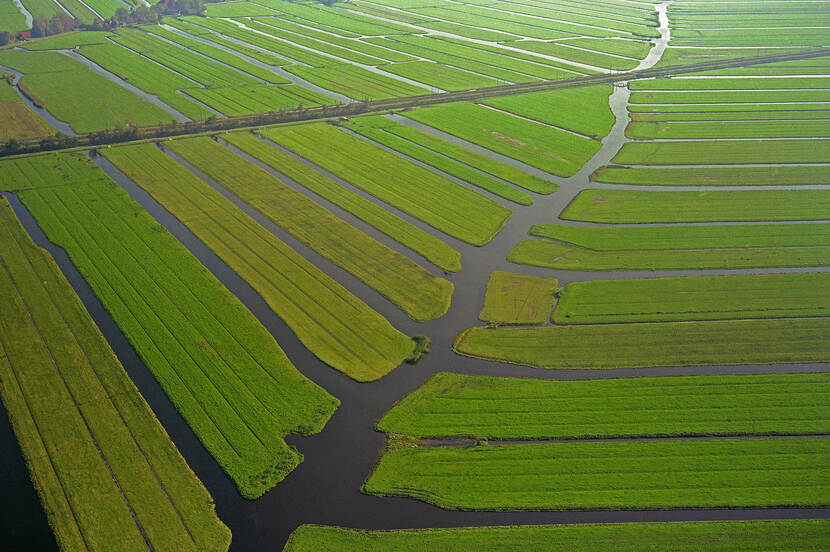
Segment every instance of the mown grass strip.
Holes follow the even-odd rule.
[[[0,393],[50,524],[62,550],[159,550],[172,546],[181,551],[228,550],[231,534],[216,516],[210,495],[186,464],[51,257],[31,241],[4,198],[0,200],[0,296],[3,306],[0,312]]]
[[[387,247],[334,215],[326,209],[284,183],[269,173],[230,151],[207,137],[167,142],[166,146],[235,195],[261,212],[293,236],[323,256],[349,272],[386,297],[415,320],[422,321],[438,318],[449,310],[453,286],[449,281],[434,276],[406,257]]]
[[[830,432],[830,374],[774,374],[622,378],[564,381],[476,376],[442,372],[435,375],[422,386],[399,401],[377,424],[377,429],[386,433],[423,438],[447,438],[462,437],[482,439],[522,440],[763,435],[821,435]]]
[[[173,214],[257,291],[309,349],[324,362],[359,381],[378,379],[399,365],[414,351],[414,342],[394,328],[391,324],[359,299],[257,223],[218,192],[162,152],[152,143],[105,150],[106,157]]]
[[[447,272],[458,272],[461,268],[461,255],[442,240],[399,218],[385,209],[337,183],[281,150],[248,133],[230,133],[222,135],[223,139],[278,171],[307,189],[340,207],[415,252],[436,266]]]
[[[386,452],[362,490],[368,494],[413,497],[447,509],[488,510],[658,509],[677,508],[792,507],[823,507],[830,503],[830,475],[824,467],[830,459],[830,438],[801,438],[797,439],[732,439],[701,441],[668,441],[530,444],[467,447],[407,448]]]
[[[770,521],[678,522],[604,524],[538,525],[396,530],[368,530],[303,524],[292,533],[283,552],[316,552],[320,550],[335,549],[341,552],[358,552],[370,549],[379,552],[414,552],[426,549],[448,552],[465,552],[472,550],[491,552],[508,552],[521,549],[543,552],[640,552],[645,549],[657,552],[696,552],[703,549],[713,552],[734,552],[738,550],[785,550],[792,547],[805,551],[823,551],[830,534],[830,524],[825,520],[776,520]]]
[[[808,166],[733,167],[690,167],[686,168],[626,167],[605,166],[592,173],[591,181],[606,183],[640,185],[677,186],[727,186],[826,185],[830,184],[830,165],[824,166]]]
[[[479,327],[467,329],[458,336],[453,349],[460,354],[541,368],[571,368],[604,369],[658,366],[730,365],[827,362],[830,357],[830,319],[824,318],[783,319],[588,325],[490,329]]]
[[[503,228],[513,212],[494,201],[449,180],[429,170],[327,124],[311,124],[261,130],[263,135],[341,177],[358,188],[448,234],[468,243],[479,246],[486,244]],[[326,144],[326,150],[319,148],[320,144]]]
[[[498,271],[494,271],[488,281],[484,304],[478,319],[493,324],[543,324],[548,320],[554,301],[554,297],[558,289],[557,279]]]

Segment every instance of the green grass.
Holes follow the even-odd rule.
[[[359,35],[378,35],[401,34],[411,32],[408,28],[402,27],[393,23],[370,20],[359,15],[347,13],[337,8],[322,6],[317,3],[303,4],[278,0],[257,0],[258,3],[288,15],[300,18],[307,24],[316,27],[320,26],[326,27],[333,32],[339,29],[341,33],[355,33]]]
[[[357,133],[376,142],[471,184],[501,197],[522,205],[531,205],[534,201],[529,195],[491,177],[469,166],[457,162],[442,154],[414,143],[391,132],[386,132],[388,127],[398,127],[399,125],[382,116],[370,116],[352,119],[343,125]]]
[[[600,141],[581,137],[560,129],[522,119],[470,103],[450,103],[435,107],[406,112],[407,117],[499,153],[556,175],[566,177],[574,175],[601,147]]]
[[[359,381],[378,379],[399,365],[414,349],[414,342],[390,325],[388,321],[248,216],[226,198],[151,144],[105,149],[105,156],[181,221],[199,238],[255,289],[295,333],[302,343],[321,360]]]
[[[825,78],[819,77],[792,77],[770,78],[698,78],[662,78],[631,81],[629,87],[632,91],[637,90],[724,90],[733,89],[746,90],[827,88],[827,82]],[[746,67],[745,71],[753,71],[754,67]]]
[[[808,102],[830,102],[830,90],[797,90],[793,91],[781,90],[746,90],[730,91],[715,90],[684,92],[670,91],[633,91],[629,101],[633,104],[697,104],[753,103]]]
[[[165,16],[161,22],[165,24],[187,33],[210,41],[269,65],[278,66],[286,65],[290,62],[282,58],[232,41],[210,32],[194,23]]]
[[[443,316],[449,308],[454,285],[446,280],[434,276],[414,262],[372,238],[334,215],[326,209],[292,188],[267,172],[206,137],[167,142],[166,146],[242,200],[258,210],[290,234],[321,255],[352,274],[390,300],[414,320],[425,321]]]
[[[614,116],[609,107],[609,97],[612,91],[612,86],[601,85],[558,90],[485,99],[481,103],[525,117],[566,129],[594,138],[602,138],[609,133],[615,121]]]
[[[102,31],[79,31],[52,36],[29,42],[22,46],[27,50],[38,51],[52,49],[71,49],[77,46],[97,44],[105,44],[109,43],[106,37],[111,36],[111,33]]]
[[[778,190],[661,192],[618,190],[583,190],[563,211],[561,219],[616,223],[679,222],[714,221],[761,221],[824,220],[830,218],[830,190]]]
[[[290,155],[247,133],[238,132],[221,135],[223,139],[270,166],[315,194],[329,201],[355,216],[420,255],[426,260],[447,272],[458,272],[461,268],[461,255],[440,239],[401,219],[385,209],[321,174]]]
[[[494,271],[490,276],[487,287],[484,305],[479,315],[479,320],[493,324],[543,324],[548,320],[554,301],[554,296],[558,289],[557,280],[549,278],[498,271]]]
[[[6,31],[14,34],[20,31],[28,30],[25,17],[12,0],[0,0],[0,31]]]
[[[542,552],[641,552],[646,549],[655,552],[697,552],[703,549],[712,552],[735,552],[765,550],[788,550],[794,547],[802,551],[825,550],[830,533],[830,524],[825,520],[777,520],[771,521],[679,522],[605,524],[537,525],[397,530],[366,530],[303,524],[291,534],[284,552],[316,552],[330,550],[353,552],[372,550],[379,552],[413,552],[427,550],[440,550],[444,552],[466,552],[470,550],[485,552],[510,552],[521,549]]]
[[[189,88],[185,92],[191,96],[228,116],[233,116],[263,112],[269,112],[336,104],[338,102],[320,94],[295,85],[281,86],[272,86],[263,84],[204,89],[200,88]]]
[[[565,286],[553,315],[553,321],[558,324],[576,324],[729,319],[810,317],[830,316],[830,273],[800,273],[796,274],[767,274],[704,276],[571,282]]]
[[[776,225],[731,225],[627,227],[608,228],[555,225],[538,225],[531,228],[530,234],[547,240],[523,240],[507,256],[511,262],[568,270],[618,270],[725,269],[806,266],[824,266],[830,264],[830,238],[826,224],[780,224]]]
[[[35,114],[21,98],[8,80],[2,77],[2,72],[0,72],[0,144],[12,138],[19,139],[27,139],[44,137],[50,134],[50,127]]]
[[[563,43],[569,45],[638,59],[642,59],[646,57],[653,46],[652,43],[642,40],[633,40],[626,38],[609,38],[605,39],[589,38],[579,38],[562,41]]]
[[[762,435],[822,435],[830,430],[830,374],[793,374],[648,377],[564,381],[463,375],[441,372],[429,379],[424,385],[401,400],[376,423],[378,431],[421,438],[467,437],[481,439],[519,440]]]
[[[827,362],[830,357],[830,319],[822,318],[619,324],[490,329],[479,327],[467,329],[455,340],[454,351],[464,355],[542,368],[577,368],[594,369],[635,368],[655,366],[695,366]]]
[[[288,432],[306,435],[320,431],[339,402],[298,372],[259,321],[204,266],[89,160],[79,157],[77,163],[67,163],[59,170],[50,170],[54,155],[33,158],[30,164],[14,162],[23,173],[36,173],[45,180],[19,195],[50,239],[65,250],[191,428],[246,498],[256,498],[281,481],[303,458],[282,440]],[[66,175],[71,168],[82,172]]]
[[[380,74],[372,72],[357,66],[337,62],[333,60],[324,67],[309,67],[297,65],[286,67],[288,71],[309,82],[321,87],[344,95],[355,100],[376,100],[417,95],[430,94],[427,88],[418,86]]]
[[[488,243],[503,227],[513,213],[492,200],[447,179],[427,169],[327,124],[311,124],[263,130],[262,134],[337,175],[364,191],[445,233],[471,244],[479,246]]]
[[[689,142],[627,142],[614,158],[612,162],[621,164],[672,165],[700,164],[702,160],[707,164],[781,163],[823,163],[830,162],[830,140],[821,139],[808,141],[800,140],[730,140]]]
[[[637,139],[655,139],[748,138],[784,138],[807,137],[830,137],[830,119],[822,120],[796,121],[755,121],[691,122],[642,122],[630,123],[626,129],[625,133],[627,137]]]
[[[655,111],[645,112],[631,112],[631,120],[636,123],[647,122],[678,121],[705,121],[709,122],[718,121],[764,121],[773,120],[786,121],[795,126],[804,120],[825,119],[830,119],[830,110],[822,109],[822,104],[777,105],[776,109],[750,110],[755,106],[732,106],[728,105],[712,107],[731,107],[735,110],[725,111],[721,110],[715,111],[696,110],[696,108],[709,106],[669,106],[673,107],[688,107],[693,108],[688,110],[670,110],[662,111],[657,107]]]
[[[502,81],[465,71],[438,63],[426,61],[414,61],[405,63],[382,65],[380,69],[427,85],[449,91],[466,90],[493,87],[503,85]]]
[[[830,503],[830,474],[824,467],[830,459],[830,440],[821,438],[739,440],[572,443],[402,449],[386,452],[363,487],[365,493],[386,496],[409,496],[449,509],[482,510],[660,509],[677,508],[804,507],[822,507]]]
[[[809,166],[732,167],[649,168],[643,167],[621,167],[605,166],[595,171],[591,177],[592,181],[607,183],[641,185],[678,186],[741,186],[810,185],[817,184],[830,185],[830,166]]]
[[[606,54],[567,46],[568,40],[560,43],[554,42],[522,41],[515,43],[515,47],[542,54],[595,67],[619,71],[627,71],[633,69],[639,64],[639,60],[629,59]]]
[[[228,550],[231,534],[216,516],[210,495],[192,472],[124,370],[97,327],[51,257],[31,241],[5,199],[0,199],[0,334],[0,394],[59,547],[64,550],[142,550],[172,546],[181,551]]]

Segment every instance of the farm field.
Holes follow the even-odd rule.
[[[25,103],[6,79],[0,78],[0,142],[4,142],[10,139],[22,139],[44,137],[49,133],[48,127]]]
[[[805,435],[826,433],[830,422],[830,403],[827,392],[830,378],[827,374],[785,374],[619,378],[596,380],[557,381],[464,375],[440,372],[396,404],[377,424],[378,431],[424,438],[471,437],[481,439],[515,440],[763,435]]]
[[[645,441],[501,445],[481,445],[474,447],[407,448],[386,452],[363,487],[364,493],[385,496],[409,496],[449,509],[488,510],[545,510],[614,508],[635,509],[690,507],[707,508],[746,506],[767,507],[787,505],[799,507],[824,506],[830,499],[830,481],[822,465],[830,459],[830,439],[804,437],[797,439],[731,439],[704,441]]]
[[[311,552],[330,546],[344,552],[354,552],[370,549],[379,551],[414,552],[424,548],[439,549],[448,552],[460,552],[473,549],[491,552],[505,552],[515,550],[517,546],[528,547],[541,552],[639,552],[647,546],[654,551],[692,552],[703,546],[712,552],[731,552],[735,550],[782,549],[795,545],[802,551],[823,550],[828,536],[827,522],[823,520],[777,520],[771,521],[686,522],[586,524],[534,526],[475,527],[435,529],[375,531],[313,525],[303,525],[294,530],[284,552]]]
[[[359,381],[368,381],[380,378],[409,357],[414,348],[414,342],[394,328],[390,323],[252,219],[218,192],[150,143],[107,150],[103,154],[129,177],[184,223],[255,289],[313,353],[324,362]]]
[[[416,95],[421,95],[431,93],[428,88],[402,81],[355,66],[334,62],[322,67],[290,66],[286,70],[311,83],[331,91],[339,93],[358,101],[371,100],[377,100]]]
[[[815,165],[814,166],[720,167],[659,168],[651,167],[626,167],[604,166],[597,170],[591,177],[592,181],[604,183],[637,185],[674,186],[763,186],[824,185],[830,184],[830,167]]]
[[[182,458],[50,256],[31,242],[4,197],[0,202],[0,294],[4,306],[0,315],[0,396],[12,422],[31,475],[60,546],[67,550],[84,549],[90,544],[105,543],[109,550],[146,550],[173,545],[184,551],[227,551],[231,534],[216,516],[210,495]]]
[[[507,256],[511,262],[568,270],[625,270],[722,269],[804,266],[825,266],[830,264],[830,238],[826,224],[809,223],[805,224],[750,225],[687,225],[624,227],[581,227],[562,225],[538,225],[531,228],[530,235],[546,239],[521,241]]]
[[[830,137],[830,119],[801,121],[782,120],[770,121],[727,121],[719,122],[713,121],[689,122],[685,121],[675,122],[642,122],[630,123],[626,131],[626,137],[637,139],[663,139],[744,138],[769,138]]]
[[[320,431],[339,402],[296,371],[279,346],[250,313],[180,244],[88,159],[65,153],[55,161],[47,157],[33,158],[31,163],[2,162],[5,170],[11,164],[27,178],[41,179],[19,195],[51,241],[63,247],[199,439],[236,484],[241,495],[254,499],[278,483],[303,459],[300,454],[281,439],[288,433],[310,434]]]
[[[385,246],[337,217],[321,206],[288,186],[275,177],[206,137],[168,142],[166,146],[229,191],[258,210],[304,244],[354,275],[386,297],[414,319],[424,321],[440,317],[448,311],[453,287],[449,281],[434,276],[406,257]]]
[[[830,163],[830,139],[820,139],[809,141],[791,139],[787,140],[698,141],[692,142],[679,141],[655,142],[627,142],[613,160],[615,164],[669,165],[696,165],[704,158],[708,164],[786,163]]]
[[[312,124],[259,131],[266,137],[339,176],[353,185],[385,202],[449,235],[473,245],[485,245],[500,231],[513,213],[492,200],[432,172],[332,126],[324,124]],[[323,151],[314,146],[324,142],[329,146]]]
[[[490,276],[488,283],[483,307],[479,315],[479,320],[493,324],[543,324],[548,320],[554,301],[554,297],[558,289],[558,284],[555,279],[498,271],[494,271]]]

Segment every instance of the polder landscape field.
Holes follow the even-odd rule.
[[[830,0],[229,0],[0,0],[0,489],[0,543],[14,551],[622,551],[713,551],[830,550]]]

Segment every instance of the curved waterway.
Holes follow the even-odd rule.
[[[626,140],[628,89],[616,87],[609,101],[617,120],[610,134],[602,140],[602,149],[572,178],[557,178],[479,147],[470,148],[559,183],[560,190],[548,196],[534,194],[534,206],[514,207],[515,213],[500,234],[486,247],[474,247],[456,240],[447,240],[462,253],[463,271],[445,276],[456,285],[452,305],[445,317],[425,323],[414,322],[375,291],[344,276],[330,263],[319,262],[320,269],[332,275],[406,334],[425,333],[433,339],[432,351],[416,365],[404,364],[380,381],[359,384],[317,360],[299,341],[287,325],[272,312],[259,295],[181,223],[105,159],[93,160],[208,267],[264,324],[300,371],[343,402],[321,433],[308,437],[287,437],[305,456],[305,461],[280,484],[256,501],[245,501],[212,457],[206,452],[62,250],[47,240],[33,219],[12,193],[7,196],[35,242],[50,251],[180,451],[215,499],[218,515],[233,531],[232,551],[280,550],[291,531],[303,522],[376,529],[525,524],[798,518],[830,518],[830,509],[766,509],[631,511],[485,512],[447,511],[413,499],[372,497],[358,491],[385,448],[385,437],[373,429],[375,423],[394,403],[439,371],[483,375],[562,380],[653,376],[803,372],[830,372],[830,363],[761,365],[664,367],[616,370],[543,370],[459,356],[452,352],[453,340],[462,329],[481,324],[477,319],[490,273],[495,269],[550,276],[564,283],[580,280],[716,274],[829,271],[830,267],[815,269],[699,270],[623,272],[576,272],[545,269],[508,263],[505,256],[533,224],[558,221],[557,215],[580,190],[593,186],[588,177],[595,169],[609,162]],[[36,496],[30,485],[20,454],[6,421],[0,421],[0,494],[4,497],[0,533],[3,542],[24,543],[18,548],[32,551],[57,549]],[[405,249],[362,222],[358,227],[402,253]],[[412,218],[406,219],[435,235],[441,234]],[[400,120],[442,136],[448,136],[405,119]],[[649,186],[626,186],[625,189],[656,189]],[[308,191],[296,184],[294,188],[312,197]],[[668,40],[668,25],[663,35]],[[698,188],[672,187],[677,190]]]

